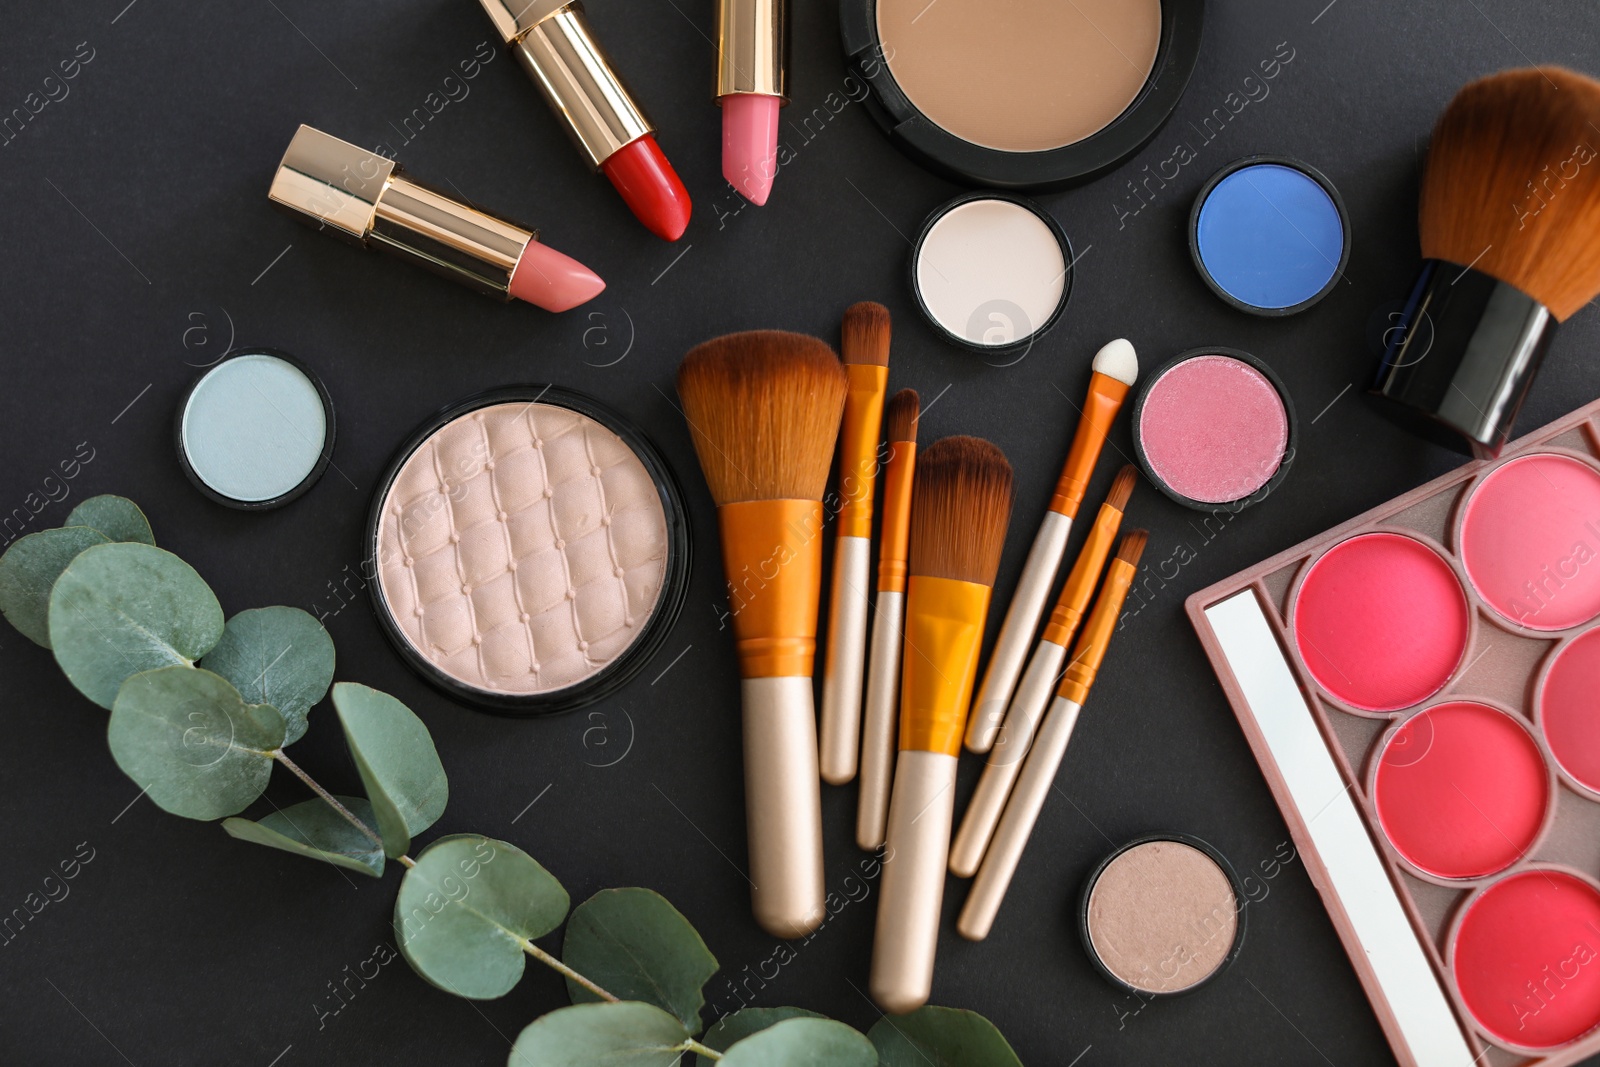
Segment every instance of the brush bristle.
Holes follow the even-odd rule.
[[[919,454],[914,481],[910,525],[909,569],[911,574],[993,585],[1001,556],[1013,502],[1013,471],[1001,450],[987,440],[957,435],[937,441]]]
[[[888,366],[891,335],[890,313],[883,305],[873,302],[859,302],[846,309],[841,329],[841,353],[845,364]]]
[[[1148,531],[1141,529],[1137,529],[1127,533],[1123,538],[1118,547],[1115,558],[1134,566],[1138,564],[1146,547],[1148,539]]]
[[[1422,255],[1477,269],[1519,289],[1546,306],[1557,320],[1564,320],[1600,293],[1600,161],[1593,146],[1600,142],[1600,82],[1554,66],[1507,71],[1474,81],[1457,93],[1435,126],[1423,179],[1419,217]]]
[[[907,388],[899,391],[888,401],[886,412],[887,439],[893,441],[916,442],[920,412],[920,396],[915,390]]]
[[[702,468],[716,504],[769,499],[821,499],[827,481],[846,396],[847,376],[839,359],[826,343],[811,336],[781,331],[757,331],[728,335],[703,343],[689,352],[678,369],[677,386]]]
[[[1106,505],[1118,511],[1124,511],[1138,478],[1138,469],[1132,464],[1128,464],[1121,469],[1116,477],[1108,494]]]

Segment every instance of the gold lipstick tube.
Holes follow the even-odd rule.
[[[778,97],[784,104],[788,103],[787,76],[789,41],[787,29],[786,0],[717,0],[718,54],[717,99],[734,94],[756,94]]]

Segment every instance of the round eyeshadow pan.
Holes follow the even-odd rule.
[[[332,404],[323,386],[307,368],[283,353],[261,349],[239,352],[214,365],[192,385],[180,405],[176,433],[179,456],[187,476],[208,498],[228,506],[248,510],[267,509],[289,503],[313,485],[331,458],[334,435]]]
[[[1202,354],[1179,358],[1157,373],[1139,399],[1135,421],[1137,454],[1152,481],[1177,500],[1190,506],[1228,504],[1249,499],[1278,477],[1290,455],[1292,416],[1279,387],[1261,368],[1232,354]]]
[[[1465,593],[1450,566],[1435,550],[1412,537],[1376,531],[1340,542],[1317,559],[1301,581],[1292,611],[1291,628],[1298,652],[1316,681],[1338,701],[1366,711],[1392,711],[1416,705],[1442,688],[1460,663],[1470,636],[1471,618]]]
[[[1550,804],[1549,776],[1541,753],[1531,733],[1505,713],[1483,704],[1462,701],[1437,705],[1414,715],[1392,734],[1381,751],[1374,778],[1373,797],[1380,824],[1394,847],[1418,869],[1441,878],[1458,879],[1482,877],[1505,869],[1528,852],[1543,826]]]
[[[1543,681],[1538,698],[1538,720],[1543,734],[1558,765],[1576,782],[1589,790],[1600,793],[1600,694],[1600,630],[1591,630],[1570,641],[1557,653]]]
[[[1584,623],[1600,615],[1600,472],[1575,458],[1549,453],[1529,455],[1508,462],[1488,474],[1467,499],[1460,529],[1460,553],[1469,580],[1495,612],[1514,624],[1540,631],[1560,630]]]
[[[1576,876],[1557,870],[1532,870],[1510,876],[1492,885],[1468,904],[1455,934],[1451,968],[1462,999],[1477,1022],[1499,1041],[1519,1048],[1546,1049],[1570,1043],[1600,1025],[1600,891]]]
[[[1317,170],[1297,161],[1270,157],[1251,157],[1224,168],[1201,189],[1191,216],[1191,252],[1200,275],[1214,291],[1232,306],[1251,313],[1272,316],[1285,315],[1310,307],[1333,287],[1348,258],[1349,232],[1344,209],[1332,185]]]

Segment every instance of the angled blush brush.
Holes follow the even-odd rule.
[[[1013,501],[1013,470],[996,445],[973,437],[950,437],[934,443],[918,459],[912,505],[899,745],[889,816],[870,978],[871,997],[887,1012],[908,1013],[925,1003],[931,990],[953,810],[956,767],[995,575],[998,566]]]
[[[694,348],[679,366],[677,386],[701,466],[715,502],[740,665],[748,834],[753,911],[761,927],[778,937],[798,937],[816,928],[825,917],[819,777],[812,679],[820,592],[823,495],[845,400],[847,376],[832,348],[816,338],[778,331],[760,331],[720,337]]]
[[[920,401],[914,389],[897,391],[887,405],[886,418],[889,453],[884,472],[883,515],[880,535],[877,592],[871,639],[861,745],[860,784],[857,818],[857,845],[865,850],[875,850],[884,844],[894,762],[910,517]]]
[[[821,777],[830,784],[845,784],[856,776],[870,595],[871,528],[888,366],[891,325],[888,310],[878,303],[864,302],[853,305],[845,312],[841,333],[841,351],[849,383],[840,440],[839,481],[840,510],[838,515],[824,673],[820,743]]]

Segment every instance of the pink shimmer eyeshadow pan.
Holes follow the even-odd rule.
[[[1136,446],[1147,475],[1170,496],[1190,506],[1244,503],[1271,484],[1292,458],[1292,416],[1280,387],[1260,368],[1230,354],[1200,354],[1182,357],[1157,374],[1140,399],[1135,420]]]

